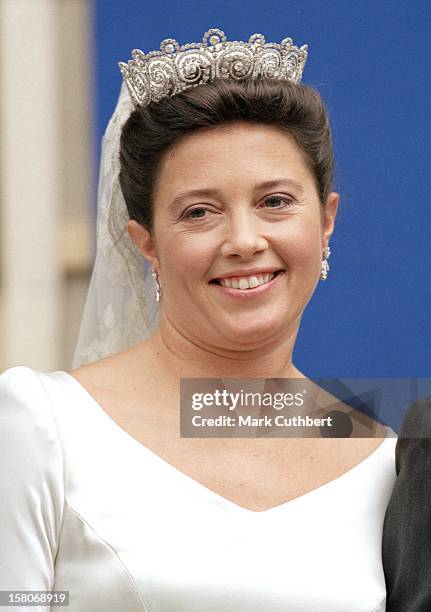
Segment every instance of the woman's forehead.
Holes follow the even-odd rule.
[[[287,131],[276,125],[255,123],[242,121],[229,123],[210,128],[205,128],[198,130],[183,137],[171,147],[167,155],[168,158],[193,155],[200,158],[203,162],[219,152],[224,153],[227,147],[238,147],[243,154],[250,153],[250,147],[244,149],[244,144],[259,145],[258,149],[253,151],[256,155],[262,149],[272,150],[274,143],[289,149],[297,150],[298,148],[293,138]],[[201,156],[202,151],[206,152],[207,156]]]
[[[162,161],[160,171],[160,186],[171,192],[180,192],[186,189],[203,189],[203,183],[223,180],[225,183],[243,181],[247,184],[280,180],[288,180],[302,184],[311,179],[302,152],[290,135],[271,125],[241,123],[202,130],[183,139],[171,148]]]

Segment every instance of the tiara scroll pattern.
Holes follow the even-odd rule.
[[[223,31],[213,27],[205,33],[201,43],[191,43],[180,46],[175,39],[164,39],[160,45],[160,51],[153,51],[146,54],[140,50],[134,49],[131,54],[133,58],[126,63],[119,62],[119,67],[133,103],[137,106],[146,106],[167,96],[172,96],[184,90],[211,82],[216,78],[239,80],[250,78],[265,78],[277,80],[288,80],[296,83],[300,81],[308,54],[308,48],[306,44],[299,48],[294,45],[291,38],[285,38],[279,43],[266,43],[263,35],[257,33],[250,36],[248,42],[238,41],[227,41]]]

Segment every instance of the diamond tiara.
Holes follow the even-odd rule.
[[[166,96],[172,96],[184,90],[211,82],[216,78],[239,80],[258,78],[265,78],[277,80],[288,80],[296,83],[300,81],[308,53],[306,44],[300,47],[294,46],[291,38],[285,38],[279,43],[266,43],[263,35],[258,33],[251,35],[247,43],[242,41],[227,41],[224,32],[216,28],[212,28],[205,33],[201,43],[191,43],[180,46],[175,39],[164,39],[160,45],[160,51],[153,51],[146,54],[140,50],[134,49],[131,54],[133,58],[126,63],[122,62],[118,64],[132,100],[135,106],[145,106]]]

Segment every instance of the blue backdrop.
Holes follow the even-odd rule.
[[[225,2],[114,0],[96,0],[94,10],[97,139],[99,143],[118,96],[121,78],[117,65],[118,60],[128,61],[132,47],[146,51],[158,49],[162,38],[174,37],[180,44],[200,40],[207,28],[220,27],[230,40],[248,39],[251,33],[260,32],[270,41],[278,42],[286,36],[293,37],[295,44],[309,44],[309,57],[302,81],[318,88],[326,101],[333,127],[337,165],[335,189],[341,193],[338,221],[331,243],[330,272],[327,282],[320,284],[305,313],[295,352],[295,364],[309,376],[356,377],[431,377],[431,257],[430,158],[431,93],[429,40],[431,33],[431,4],[426,1],[392,1],[318,0],[286,2],[271,0],[255,4],[245,1]]]

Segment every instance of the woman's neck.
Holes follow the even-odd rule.
[[[292,353],[299,327],[299,320],[292,332],[285,335],[257,348],[232,350],[200,344],[173,328],[170,324],[161,322],[160,327],[151,338],[143,343],[148,350],[155,356],[158,367],[170,378],[216,378],[220,377],[231,378],[305,378],[304,374],[297,369],[292,362]]]

